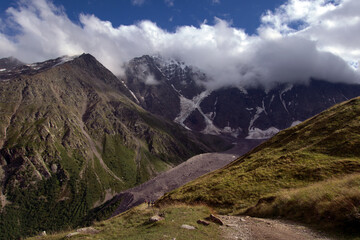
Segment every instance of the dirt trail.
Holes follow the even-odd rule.
[[[118,194],[116,200],[122,201],[121,205],[116,210],[113,215],[114,216],[142,203],[146,200],[156,200],[161,197],[165,193],[177,188],[205,174],[225,166],[260,143],[259,141],[246,141],[237,143],[231,150],[221,153],[206,153],[194,156],[185,162],[165,172],[160,174],[154,178],[136,187],[127,190]]]
[[[221,220],[224,222],[224,226],[221,226],[224,235],[224,239],[229,240],[291,240],[329,240],[332,239],[324,236],[320,233],[312,230],[307,227],[297,224],[292,223],[287,221],[267,219],[256,218],[250,217],[226,216],[220,216]]]

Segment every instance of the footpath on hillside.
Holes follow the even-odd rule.
[[[321,233],[314,231],[307,227],[294,223],[288,222],[288,221],[268,219],[255,218],[246,216],[247,217],[231,216],[219,216],[224,224],[221,228],[225,240],[330,240],[333,238],[326,237]]]

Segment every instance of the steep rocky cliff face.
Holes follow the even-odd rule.
[[[190,99],[191,99],[206,89],[196,83],[194,79],[199,79],[206,76],[204,74],[194,71],[180,62],[174,60],[170,61],[165,61],[159,57],[146,56],[135,58],[129,62],[126,66],[125,76],[124,81],[136,98],[136,102],[144,108],[151,112],[165,117],[173,121],[179,114],[181,110],[182,104],[180,96],[183,95]]]
[[[40,63],[19,66],[0,72],[0,171],[1,191],[0,238],[9,239],[36,233],[43,230],[53,230],[80,223],[89,210],[97,206],[118,192],[144,182],[158,173],[171,167],[198,153],[211,150],[195,136],[173,123],[151,114],[136,104],[136,100],[124,84],[93,57],[87,54],[72,58],[64,57]]]
[[[174,60],[168,60],[158,57],[143,56],[130,61],[126,68],[125,82],[136,97],[139,104],[149,111],[172,120],[193,131],[218,135],[228,135],[240,139],[265,139],[271,137],[280,130],[287,128],[317,114],[333,105],[360,95],[360,85],[354,84],[332,83],[321,80],[311,79],[307,85],[301,84],[280,84],[276,87],[266,91],[260,88],[245,89],[238,87],[231,87],[215,89],[206,89],[202,84],[207,82],[209,77],[194,67],[188,66],[181,62]]]

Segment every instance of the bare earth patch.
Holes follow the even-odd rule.
[[[290,240],[330,240],[331,238],[326,237],[319,233],[312,230],[307,227],[297,224],[286,221],[281,220],[265,219],[249,217],[227,216],[220,216],[221,220],[224,222],[224,226],[220,226],[223,232],[224,239],[229,240]]]

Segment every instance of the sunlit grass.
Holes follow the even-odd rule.
[[[360,174],[353,174],[345,177],[332,179],[316,183],[306,187],[295,189],[284,190],[260,200],[257,205],[248,209],[245,213],[253,216],[264,217],[282,217],[288,219],[296,220],[324,228],[329,229],[335,228],[341,232],[349,234],[359,233],[360,221]]]
[[[169,206],[162,208],[149,207],[145,204],[143,204],[115,217],[105,221],[95,223],[93,227],[101,232],[93,235],[89,234],[81,234],[71,237],[71,239],[100,239],[104,240],[111,239],[127,239],[131,240],[146,239],[152,240],[165,239],[189,240],[190,239],[220,239],[220,230],[217,224],[213,224],[206,226],[200,225],[195,222],[199,219],[202,219],[208,217],[212,210],[205,206],[191,206],[181,205]],[[29,238],[33,240],[38,239],[48,240],[63,239],[74,230],[69,232],[63,232],[52,235],[41,237],[41,236]],[[157,213],[165,216],[165,220],[153,223],[149,223],[149,218]],[[197,228],[194,230],[187,230],[180,227],[184,224],[190,225]]]

